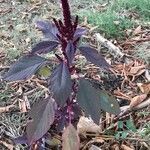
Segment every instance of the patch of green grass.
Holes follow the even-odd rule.
[[[0,31],[1,29],[0,36],[0,46],[4,51],[7,55],[7,61],[13,61],[18,58],[21,54],[26,52],[30,50],[33,45],[42,38],[42,36],[38,36],[39,32],[35,29],[35,24],[34,26],[35,21],[44,19],[50,19],[58,13],[58,4],[53,4],[55,3],[50,1],[43,2],[39,5],[36,6],[36,4],[41,1],[34,2],[29,1],[25,0],[26,1],[20,0],[22,1],[16,0],[18,1],[9,1],[11,2],[5,1],[1,2],[0,9],[1,10],[11,10],[9,13],[9,11],[5,13],[1,13],[0,22]]]
[[[140,19],[145,20],[149,20],[150,22],[150,1],[148,0],[115,0],[112,4],[111,9],[114,10],[121,12],[124,12],[122,11],[126,10],[130,12],[137,13],[139,15]]]
[[[146,123],[142,128],[143,129],[139,129],[138,133],[143,137],[146,139],[149,139],[150,141],[150,123]]]
[[[149,11],[150,5],[150,1],[148,0],[142,0],[144,1],[138,0],[111,0],[108,2],[102,0],[92,1],[93,0],[88,1],[84,1],[84,7],[81,6],[83,6],[81,2],[80,1],[81,5],[78,4],[78,0],[77,1],[76,5],[80,8],[76,13],[77,14],[82,18],[87,17],[89,23],[93,25],[95,25],[99,27],[98,29],[108,37],[114,38],[119,37],[123,37],[125,36],[125,32],[126,30],[131,28],[137,24],[137,20],[141,22],[150,21],[150,9]],[[106,6],[103,6],[103,4],[106,4]]]
[[[9,85],[2,83],[0,83],[0,106],[6,106],[6,102],[7,104],[11,103],[11,98],[13,92],[14,94],[14,90],[10,87],[9,86]]]
[[[135,45],[135,50],[134,55],[138,58],[143,60],[148,64],[150,64],[150,42],[145,42],[141,44],[140,44],[136,46]]]
[[[88,10],[87,12],[87,10],[82,12],[81,11],[80,16],[81,16],[83,17],[85,13],[88,19],[89,23],[93,24],[97,26],[99,26],[99,30],[105,33],[107,37],[120,37],[124,36],[125,32],[123,32],[127,29],[132,27],[133,23],[132,21],[125,17],[120,16],[114,11],[107,10],[106,12],[93,12]]]

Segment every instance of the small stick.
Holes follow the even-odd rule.
[[[7,105],[9,106],[1,107],[0,108],[0,113],[7,112],[9,112],[10,108],[12,108],[16,106],[14,105]]]
[[[94,36],[98,42],[100,42],[103,46],[107,47],[110,51],[114,52],[116,55],[121,57],[122,58],[125,54],[121,52],[121,50],[111,42],[106,39],[103,37],[98,33],[97,32]]]

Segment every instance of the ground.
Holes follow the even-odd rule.
[[[118,118],[114,122],[112,116],[104,113],[101,124],[101,129],[103,134],[99,135],[96,133],[82,137],[82,149],[88,149],[91,145],[95,145],[101,147],[101,149],[121,149],[125,150],[136,149],[138,150],[149,149],[150,133],[150,106],[149,102],[150,88],[150,16],[150,0],[110,0],[106,1],[102,0],[71,0],[71,4],[73,16],[79,15],[80,19],[80,25],[90,30],[82,40],[87,41],[101,52],[106,59],[113,67],[113,73],[108,73],[100,70],[96,67],[83,60],[77,60],[77,65],[80,69],[81,73],[85,74],[87,77],[92,78],[105,89],[110,91],[120,101],[122,108],[126,110],[125,106],[132,108],[132,109]],[[30,51],[33,45],[42,38],[41,33],[36,29],[34,24],[36,20],[44,19],[61,18],[61,11],[59,1],[53,0],[50,1],[46,0],[16,0],[12,1],[8,0],[0,0],[0,54],[0,78],[19,57]],[[27,113],[34,102],[48,94],[46,81],[42,80],[41,74],[38,74],[29,80],[20,82],[8,83],[1,80],[0,81],[0,149],[12,149],[13,145],[11,140],[23,134],[27,121]],[[95,36],[95,33],[99,33],[109,41],[116,45],[125,56],[121,57],[114,53],[106,47],[103,46]],[[14,149],[25,149],[23,145],[17,145]],[[140,105],[144,100],[146,106]]]

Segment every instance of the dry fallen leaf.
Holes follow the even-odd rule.
[[[0,113],[9,112],[11,109],[16,107],[15,104],[17,101],[14,101],[13,104],[7,106],[1,107],[0,108]]]
[[[120,150],[120,148],[118,147],[120,147],[118,143],[114,143],[113,145],[112,143],[111,150]]]
[[[116,89],[118,90],[114,90],[114,93],[117,98],[125,99],[130,101],[131,99],[131,97],[126,94],[123,93],[123,91],[122,93],[120,89]]]
[[[150,92],[150,83],[137,83],[137,85],[141,91],[143,93],[148,95]]]
[[[142,70],[146,70],[145,69],[146,66],[144,65],[140,65],[142,66],[137,66],[131,67],[130,72],[131,74],[135,75]]]
[[[24,100],[20,99],[19,99],[18,103],[19,101],[19,106],[20,112],[25,113],[23,112],[27,112],[26,104]]]
[[[141,33],[142,29],[141,31],[141,25],[139,26],[133,31],[133,35],[137,35]]]
[[[147,94],[144,94],[136,96],[131,99],[131,102],[129,106],[131,107],[129,108],[132,108],[136,106],[145,100],[147,96]]]
[[[96,124],[93,122],[93,120],[83,116],[81,117],[80,117],[77,127],[78,133],[82,133],[80,134],[84,133],[83,134],[86,132],[94,132],[95,133],[100,132],[100,127]]]
[[[0,113],[7,112],[11,109],[9,108],[13,108],[14,106],[15,105],[11,105],[4,107],[0,107]]]
[[[0,141],[0,144],[4,145],[4,146],[10,150],[13,150],[14,148],[14,146],[13,145],[8,143],[4,141]]]
[[[130,42],[136,41],[134,42],[139,41],[141,40],[141,35],[137,35],[139,36],[136,36],[130,39]]]
[[[129,146],[122,144],[121,147],[122,150],[134,150],[134,149],[129,147]]]

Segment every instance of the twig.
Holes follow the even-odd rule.
[[[16,106],[14,105],[8,105],[10,106],[0,107],[0,113],[7,112],[11,109],[9,108],[12,108]]]
[[[13,103],[13,104],[3,107],[0,107],[0,113],[7,112],[9,112],[11,108],[17,107],[15,105],[15,104],[17,101],[16,99]]]
[[[147,99],[147,100],[141,103],[134,108],[131,109],[133,110],[138,110],[143,108],[149,105],[150,105],[150,98]]]
[[[100,42],[103,46],[107,47],[110,51],[114,52],[116,55],[121,57],[122,58],[125,54],[121,52],[121,50],[111,42],[106,39],[103,37],[98,33],[97,32],[94,36],[98,42]]]
[[[91,137],[95,136],[97,138],[102,138],[106,140],[116,139],[115,138],[115,136],[109,135],[102,135],[94,134],[86,133],[86,136],[91,136]],[[126,137],[127,140],[137,141],[142,142],[148,142],[149,140],[144,139],[134,138]]]
[[[11,68],[9,67],[11,66],[0,66],[0,70],[7,69]]]
[[[148,99],[136,106],[132,108],[128,107],[130,106],[124,106],[120,108],[122,108],[122,112],[115,118],[114,119],[116,122],[119,118],[123,118],[121,117],[125,116],[133,111],[138,111],[136,110],[143,109],[145,107],[149,106],[150,104],[150,98],[148,98]]]

